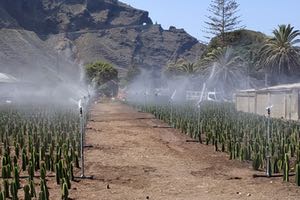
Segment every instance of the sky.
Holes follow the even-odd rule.
[[[179,0],[120,0],[136,8],[148,11],[153,23],[161,24],[164,29],[168,29],[170,25],[179,28],[183,28],[191,35],[202,41],[206,41],[204,30],[206,17],[209,13],[207,9],[212,0],[185,0],[187,1]],[[244,25],[248,29],[262,32],[268,35],[272,35],[272,31],[280,24],[290,24],[298,30],[300,29],[300,0],[236,0],[240,4],[239,9],[239,14],[242,21],[241,25]]]

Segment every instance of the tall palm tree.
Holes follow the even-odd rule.
[[[228,92],[229,95],[234,89],[241,88],[241,82],[245,82],[245,70],[244,61],[238,56],[233,53],[231,48],[226,47],[222,48],[218,47],[220,48],[215,49],[210,52],[200,61],[200,65],[201,65],[206,78],[206,80],[208,87],[215,88],[220,90],[224,92]]]
[[[262,67],[266,68],[269,72],[277,74],[284,74],[288,75],[291,71],[297,68],[300,69],[300,53],[299,49],[294,46],[295,44],[300,43],[300,39],[297,39],[298,36],[300,36],[300,31],[295,29],[289,24],[287,25],[279,25],[278,29],[273,30],[274,37],[267,40],[261,49],[261,58],[259,63]]]

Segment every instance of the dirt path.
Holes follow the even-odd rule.
[[[91,120],[88,125],[86,143],[94,146],[86,149],[86,174],[95,176],[95,180],[84,180],[73,184],[74,189],[70,192],[73,199],[129,200],[141,199],[169,200],[230,199],[299,199],[300,188],[296,187],[294,183],[283,183],[281,178],[251,178],[254,173],[249,164],[236,161],[229,160],[226,154],[214,151],[214,147],[192,143],[187,143],[185,135],[176,130],[165,127],[160,129],[156,126],[167,126],[158,120],[154,119],[152,115],[138,112],[128,106],[117,103],[106,103],[93,105]]]

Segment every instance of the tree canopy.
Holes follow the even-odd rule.
[[[86,72],[87,78],[90,83],[94,83],[96,87],[99,92],[103,92],[105,95],[110,96],[112,95],[115,96],[117,92],[118,84],[118,71],[110,64],[106,62],[102,61],[96,61],[98,62],[91,63],[86,65]]]
[[[298,36],[300,36],[300,31],[295,29],[289,24],[287,25],[279,25],[277,29],[273,30],[273,37],[266,40],[260,52],[261,58],[259,63],[260,67],[264,67],[268,72],[279,75],[282,74],[288,75],[294,70],[300,69],[300,49],[294,46],[298,43],[300,43],[300,39],[297,39]]]
[[[177,62],[173,63],[169,63],[169,64],[166,69],[165,72],[168,76],[191,76],[195,75],[198,71],[199,69],[197,65],[195,63],[189,62],[183,59],[179,59]]]
[[[212,0],[211,4],[209,6],[208,11],[211,13],[207,17],[208,20],[204,22],[207,26],[206,29],[205,33],[206,32],[213,36],[221,36],[222,44],[224,46],[226,46],[226,33],[237,29],[244,28],[238,25],[241,23],[240,16],[237,15],[239,4],[234,0]],[[210,38],[212,37],[207,37]]]
[[[208,86],[214,88],[221,88],[221,91],[228,91],[228,95],[231,91],[230,90],[234,89],[241,88],[240,81],[247,76],[245,76],[245,69],[244,62],[241,57],[237,55],[233,52],[231,48],[223,47],[225,48],[218,47],[210,52],[200,61],[200,65],[202,69],[202,73],[204,73],[207,80]]]

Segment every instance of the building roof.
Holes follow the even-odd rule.
[[[278,85],[270,87],[259,89],[262,90],[285,90],[296,89],[300,89],[300,83],[295,83],[291,84],[286,84]]]
[[[257,89],[251,89],[241,90],[237,92],[239,93],[243,93],[260,92],[277,91],[277,92],[291,90],[296,89],[300,89],[300,83],[294,83],[290,84],[283,84],[269,87]]]
[[[10,75],[4,73],[0,73],[0,83],[13,83],[18,82],[17,78],[14,77]]]

